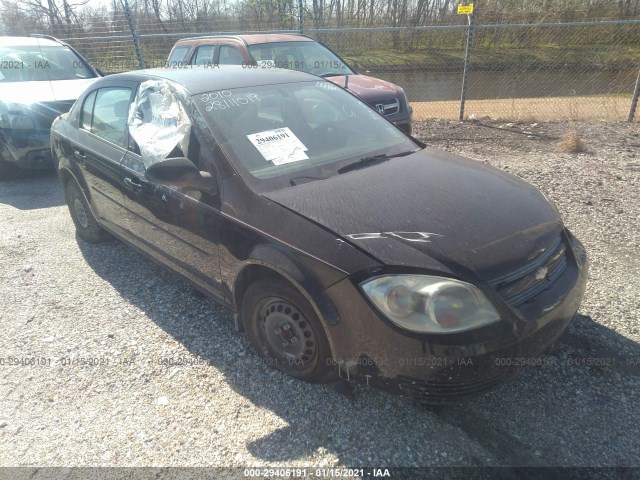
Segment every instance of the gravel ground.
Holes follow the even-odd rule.
[[[557,203],[567,225],[585,243],[591,259],[590,283],[579,314],[565,335],[543,357],[544,365],[525,367],[520,375],[490,392],[451,406],[430,409],[360,385],[350,389],[298,382],[262,365],[245,337],[235,332],[230,312],[194,294],[188,285],[115,240],[95,247],[76,238],[61,190],[53,174],[0,180],[0,405],[0,466],[539,466],[640,466],[640,446],[637,423],[640,413],[640,330],[638,326],[640,271],[640,130],[637,124],[578,124],[588,152],[579,154],[560,153],[556,143],[568,125],[435,122],[416,124],[416,135],[429,143],[505,169],[533,183]],[[40,358],[41,365],[16,365],[14,360]],[[183,365],[165,365],[167,359]]]

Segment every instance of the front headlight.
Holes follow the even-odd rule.
[[[376,278],[362,283],[361,288],[379,310],[395,324],[410,331],[422,333],[452,333],[461,332],[485,326],[497,322],[500,318],[496,310],[481,291],[473,285],[460,281],[441,277],[422,275],[390,275]]]

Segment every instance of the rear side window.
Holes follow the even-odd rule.
[[[111,87],[98,90],[95,100],[91,125],[91,132],[97,136],[126,149],[126,135],[127,123],[131,94],[131,89],[122,87]]]
[[[255,44],[248,47],[249,53],[258,61],[271,61],[278,68],[296,69],[320,76],[328,74],[338,75],[353,74],[354,72],[339,58],[331,51],[319,43],[308,41],[293,41],[291,42],[274,42],[263,44]]]
[[[198,47],[194,57],[193,64],[198,65],[210,65],[214,63],[215,45],[205,45]]]
[[[220,48],[219,61],[220,64],[224,64],[241,65],[244,60],[241,54],[235,47],[222,45]]]
[[[175,47],[171,53],[166,66],[169,68],[178,66],[182,66],[186,55],[191,47],[188,46],[179,46]]]

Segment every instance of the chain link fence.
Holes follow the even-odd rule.
[[[494,118],[531,121],[542,120],[628,120],[640,62],[640,21],[610,21],[561,24],[511,24],[474,26],[463,118]],[[391,81],[403,87],[412,103],[416,119],[437,118],[459,119],[468,26],[437,27],[378,29],[310,30],[310,34],[332,47],[361,72]]]
[[[414,110],[414,121],[432,118],[455,119],[480,119],[485,118],[530,121],[565,120],[636,120],[634,90],[637,100],[640,63],[640,19],[534,23],[503,23],[474,23],[472,31],[472,45],[467,49],[471,17],[450,12],[437,22],[412,26],[394,26],[394,19],[379,21],[365,15],[354,17],[335,13],[331,19],[320,18],[314,1],[257,3],[249,14],[246,10],[209,12],[200,19],[180,10],[183,3],[177,2],[161,11],[154,0],[137,3],[132,8],[123,0],[109,8],[95,9],[78,25],[55,28],[45,23],[32,25],[29,31],[15,31],[5,26],[5,34],[52,34],[71,44],[104,72],[111,73],[147,67],[163,67],[174,43],[179,39],[192,36],[257,32],[302,32],[324,43],[338,53],[360,73],[388,80],[399,85],[405,90]],[[465,86],[462,79],[466,62],[468,66]]]

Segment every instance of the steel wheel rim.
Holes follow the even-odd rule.
[[[303,369],[316,363],[318,352],[318,339],[310,323],[297,307],[282,299],[270,299],[265,304],[260,313],[260,317],[263,321],[265,339],[271,350],[277,358],[294,369]]]
[[[89,222],[88,215],[84,206],[84,204],[78,195],[76,195],[73,202],[74,210],[77,219],[80,225],[85,229],[89,227]]]

